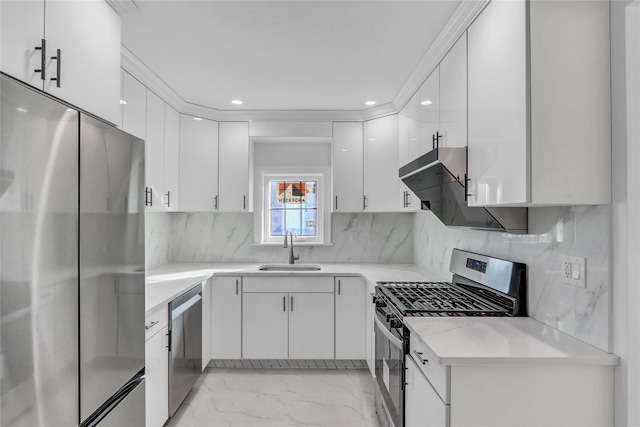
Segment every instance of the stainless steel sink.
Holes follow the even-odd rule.
[[[301,264],[275,264],[273,265],[263,265],[258,268],[261,271],[317,271],[321,270],[321,267],[317,265]]]

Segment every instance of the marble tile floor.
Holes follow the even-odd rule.
[[[334,427],[379,426],[373,402],[374,382],[367,369],[319,369],[287,368],[265,369],[208,367],[204,372],[185,401],[165,427],[254,426],[329,426]]]

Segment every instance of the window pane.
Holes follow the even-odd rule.
[[[302,235],[302,225],[301,212],[299,209],[291,210],[287,209],[285,215],[285,219],[286,227],[285,231],[291,231],[295,235]]]
[[[269,191],[270,199],[270,207],[273,208],[284,208],[284,204],[280,203],[278,200],[278,194],[279,182],[277,181],[270,181],[270,187]]]
[[[284,236],[284,210],[278,209],[276,210],[270,210],[270,236]]]
[[[303,212],[302,233],[303,236],[313,236],[313,237],[317,236],[317,209],[310,209]]]

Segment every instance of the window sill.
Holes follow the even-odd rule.
[[[294,247],[317,246],[333,246],[333,243],[306,242],[294,242]],[[283,248],[283,242],[253,242],[250,246],[261,246],[268,247],[270,246]]]

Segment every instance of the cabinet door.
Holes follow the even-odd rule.
[[[425,427],[449,427],[449,406],[442,401],[427,379],[423,375],[413,359],[407,355],[406,359],[405,404],[405,425],[408,427],[416,426]]]
[[[177,211],[179,207],[179,158],[180,154],[179,141],[179,126],[180,120],[178,112],[167,104],[165,104],[165,118],[164,141],[164,188],[163,201],[168,211]]]
[[[120,115],[120,103],[121,25],[119,15],[104,1],[46,1],[45,37],[47,41],[47,74],[44,89],[53,95],[80,107],[112,123],[118,123]],[[57,56],[57,49],[61,49],[61,59],[50,59]],[[55,81],[51,78],[60,79]]]
[[[529,200],[528,165],[528,146],[529,142],[528,117],[526,26],[526,2],[496,1],[489,4],[468,30],[468,173],[469,183],[468,191],[471,195],[468,199],[469,206],[478,206],[517,203],[525,203]]]
[[[398,211],[398,192],[400,191],[398,171],[398,136],[398,115],[392,115],[364,122],[364,192],[365,198],[363,202],[364,210],[373,212]]]
[[[249,127],[248,122],[219,122],[219,137],[220,148],[219,175],[219,210],[225,212],[252,212],[252,204],[250,188],[250,160]]]
[[[334,359],[334,293],[289,293],[289,359]]]
[[[333,122],[332,152],[333,188],[332,212],[362,212],[363,206],[363,124],[359,122]]]
[[[168,350],[168,326],[166,326],[146,341],[145,348],[146,404],[146,426],[151,427],[162,427],[168,418],[168,377],[169,373]]]
[[[367,314],[367,289],[366,282],[361,277],[335,277],[335,331],[336,359],[346,359],[365,360],[367,356],[366,347],[367,340],[366,335],[367,330],[366,326]]]
[[[430,151],[442,143],[442,137],[438,138],[440,134],[440,67],[438,66],[429,76],[414,97],[414,103],[417,109],[417,123],[418,129],[415,129],[415,135],[418,135],[418,142],[410,145],[413,151],[413,158],[416,158]],[[412,136],[413,140],[417,136]]]
[[[218,210],[218,122],[207,120],[185,115],[180,115],[180,142],[179,146],[180,156],[179,178],[180,198],[180,207],[181,211],[212,212]]]
[[[243,298],[242,323],[242,359],[286,359],[288,355],[288,312],[289,302],[287,293],[244,293]]]
[[[463,34],[439,65],[440,75],[440,131],[442,135],[441,145],[448,147],[467,147],[467,61],[466,34]]]
[[[127,72],[123,72],[122,93],[122,129],[127,132],[141,139],[146,139],[146,126],[147,90],[145,86]]]
[[[146,186],[151,192],[146,210],[164,211],[165,205],[163,204],[164,182],[164,136],[165,104],[163,100],[147,89],[146,118],[145,162]]]
[[[42,51],[34,49],[41,46],[41,42],[44,36],[44,23],[45,17],[44,0],[35,1],[13,0],[14,1],[4,0],[0,2],[0,70],[32,86],[42,89],[44,83],[40,72],[34,71],[42,68]],[[45,56],[48,62],[49,57]]]
[[[373,326],[375,311],[375,305],[372,296],[375,292],[375,284],[367,281],[367,287],[368,291],[366,307],[366,360],[371,374],[375,379],[375,331]]]
[[[411,157],[417,151],[411,147],[418,142],[419,135],[412,134],[418,126],[414,125],[417,121],[406,114],[408,113],[404,110],[398,115],[399,131],[399,137],[398,146],[399,158],[398,169],[416,159]],[[399,186],[400,190],[398,194],[399,198],[399,211],[417,211],[420,207],[420,202],[415,194],[399,179]]]
[[[211,358],[216,359],[240,359],[242,356],[241,352],[242,320],[242,306],[241,277],[222,277],[214,277],[211,284]]]

